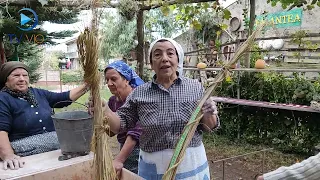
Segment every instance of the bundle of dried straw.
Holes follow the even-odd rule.
[[[263,24],[255,31],[252,34],[239,48],[235,53],[232,59],[229,63],[225,65],[216,77],[214,83],[209,86],[206,91],[204,95],[201,99],[196,109],[193,113],[188,123],[184,129],[182,134],[176,146],[174,153],[172,157],[168,168],[162,179],[165,180],[171,180],[175,179],[177,169],[183,158],[185,151],[189,144],[203,115],[200,111],[202,107],[205,102],[218,86],[220,82],[222,82],[225,78],[231,65],[236,63],[240,58],[253,44],[255,39],[263,28],[264,28],[265,24]]]
[[[106,129],[108,129],[107,120],[103,118],[102,102],[100,95],[100,76],[98,68],[98,41],[96,37],[96,33],[86,28],[84,32],[80,34],[77,40],[77,44],[80,61],[82,67],[84,71],[84,79],[90,86],[91,93],[92,99],[94,103],[94,132],[92,140],[92,149],[95,154],[94,158],[95,180],[114,180],[118,179],[115,171],[112,165],[112,154],[110,149],[107,143],[109,137],[106,132]]]

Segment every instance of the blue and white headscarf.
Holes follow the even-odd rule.
[[[104,72],[106,72],[107,69],[114,69],[118,72],[123,76],[124,76],[127,81],[129,81],[129,85],[134,88],[142,84],[144,84],[144,82],[136,73],[133,69],[124,62],[121,59],[110,64],[106,67]]]

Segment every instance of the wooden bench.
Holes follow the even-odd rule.
[[[17,170],[3,170],[3,162],[0,162],[0,180],[94,180],[94,172],[92,167],[93,159],[93,152],[88,155],[69,159],[70,160],[59,161],[58,158],[61,154],[61,150],[53,151],[35,155],[24,157],[26,162],[25,167],[21,168]],[[131,172],[123,168],[122,173],[121,180],[142,180],[144,179]]]

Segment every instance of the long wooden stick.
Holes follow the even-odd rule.
[[[214,91],[218,87],[219,83],[223,81],[231,65],[237,62],[242,55],[244,54],[247,49],[251,47],[254,42],[254,40],[264,26],[265,26],[264,24],[255,31],[252,34],[240,47],[236,52],[231,61],[223,67],[223,68],[216,77],[214,83],[209,86],[204,95],[201,99],[197,107],[193,113],[187,125],[184,129],[182,134],[176,146],[174,153],[172,157],[168,168],[162,179],[165,180],[170,180],[175,179],[176,174],[178,167],[182,160],[186,149],[190,142],[203,115],[200,111],[202,107],[205,102]]]

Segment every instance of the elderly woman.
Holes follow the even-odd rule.
[[[20,62],[7,62],[1,66],[0,71],[0,125],[0,157],[4,162],[4,168],[17,169],[23,167],[25,161],[19,156],[24,156],[41,153],[58,149],[59,148],[59,144],[51,116],[52,108],[57,102],[64,101],[75,101],[86,92],[86,86],[82,85],[70,91],[61,93],[56,93],[45,90],[29,87],[29,78],[28,67],[24,64]],[[58,107],[62,107],[70,104],[71,103],[66,103],[55,106]]]
[[[178,63],[182,61],[183,53],[180,45],[171,39],[159,39],[152,43],[149,51],[151,66],[155,73],[152,81],[139,86],[127,97],[125,104],[114,113],[108,106],[105,106],[104,115],[108,117],[111,130],[116,133],[124,132],[134,127],[136,123],[139,123],[142,129],[142,134],[140,137],[140,155],[138,175],[148,180],[152,180],[161,179],[168,166],[174,151],[175,146],[183,130],[204,93],[204,89],[200,82],[182,76],[177,71]],[[210,179],[209,167],[202,139],[203,130],[211,131],[219,126],[215,102],[210,97],[204,105],[202,109],[204,115],[198,128],[187,149],[183,160],[179,166],[176,177],[179,179]]]
[[[143,81],[127,64],[120,60],[112,63],[108,65],[104,71],[105,77],[105,81],[107,84],[109,89],[113,95],[113,96],[109,98],[108,106],[114,113],[125,103],[126,99],[133,89],[140,85],[144,83]],[[118,155],[114,158],[113,164],[118,174],[120,174],[121,170],[123,167],[137,174],[138,172],[139,148],[139,138],[141,134],[141,129],[137,124],[136,126],[120,133],[117,136],[118,141],[120,144],[120,151]]]

